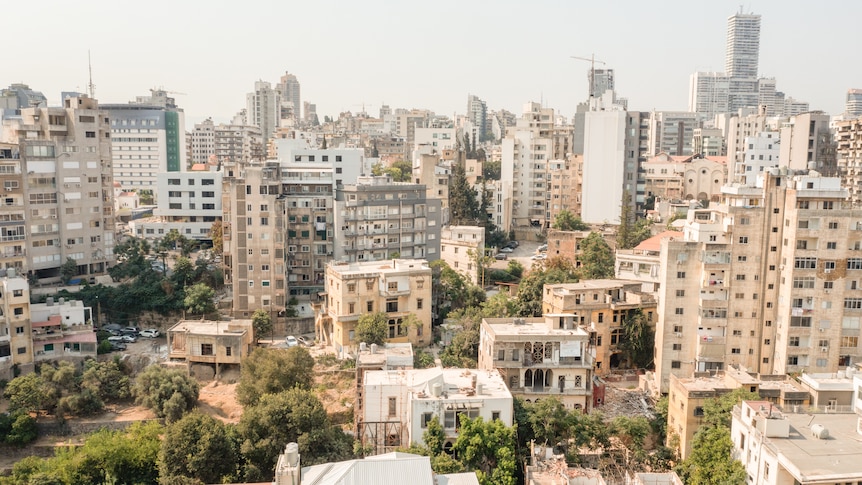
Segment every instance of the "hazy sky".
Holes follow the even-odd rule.
[[[696,70],[724,71],[726,18],[741,7],[737,1],[549,1],[408,0],[210,1],[45,0],[4,2],[2,31],[5,47],[0,55],[0,87],[21,81],[46,94],[51,104],[58,104],[61,90],[87,89],[87,49],[91,50],[96,96],[101,102],[126,102],[156,86],[186,94],[176,96],[189,125],[208,116],[224,122],[245,105],[245,95],[259,78],[274,83],[286,70],[296,75],[302,86],[302,100],[316,103],[319,117],[363,109],[375,117],[382,102],[394,108],[427,108],[441,114],[464,113],[468,94],[477,94],[492,109],[504,108],[519,113],[524,102],[541,100],[568,117],[586,96],[588,63],[568,57],[594,55],[616,71],[617,93],[628,98],[631,110],[686,110],[689,76]],[[760,75],[776,78],[778,90],[833,114],[841,113],[847,88],[862,88],[862,63],[857,50],[862,3],[856,0],[817,2],[797,0],[769,1],[746,2],[745,9],[761,15]]]

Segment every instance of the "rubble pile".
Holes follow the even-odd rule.
[[[641,416],[651,419],[654,417],[654,409],[655,403],[652,397],[647,393],[638,389],[630,390],[616,388],[609,385],[606,389],[605,400],[603,405],[597,408],[598,411],[602,412],[607,419],[612,419],[618,416],[626,416],[630,417]]]

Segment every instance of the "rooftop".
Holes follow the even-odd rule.
[[[812,389],[820,391],[847,391],[849,392],[853,390],[852,377],[856,372],[852,369],[848,369],[851,371],[849,378],[845,372],[831,373],[803,373],[799,378],[802,383]]]
[[[378,261],[348,262],[332,261],[329,266],[333,270],[339,273],[343,276],[351,276],[362,275],[372,273],[384,274],[389,273],[418,271],[423,270],[430,273],[430,268],[426,260],[414,259],[394,259],[396,260]]]
[[[361,348],[357,355],[357,367],[383,367],[384,363],[388,367],[413,367],[413,354],[412,343],[387,343],[382,346],[374,346],[368,345],[364,351]]]
[[[546,285],[546,288],[550,289],[556,294],[565,294],[579,292],[586,290],[604,290],[609,289],[622,288],[628,285],[635,285],[640,287],[641,282],[637,281],[613,279],[595,279],[591,280],[585,280],[575,283],[566,283]]]
[[[681,232],[675,231],[665,231],[643,241],[634,248],[635,251],[660,252],[661,248],[661,241],[666,238],[677,238],[681,239],[685,235]]]
[[[472,379],[476,377],[476,387],[482,386],[481,398],[511,398],[511,394],[499,373],[496,369],[486,370],[435,367],[427,369],[415,369],[391,371],[372,371],[366,372],[364,380],[366,385],[402,385],[407,386],[410,392],[415,393],[414,398],[432,398],[433,384],[441,384],[443,393],[444,399],[474,399],[478,398]]]
[[[862,457],[862,437],[857,432],[857,416],[853,414],[782,414],[791,424],[788,438],[765,438],[766,447],[779,455],[781,464],[800,481],[811,483],[817,481],[830,482],[840,482],[862,480],[862,463],[859,458]],[[811,428],[816,425],[820,425],[828,429],[828,439],[819,439],[812,433]],[[757,408],[758,402],[745,402],[751,406]]]
[[[171,332],[184,332],[192,334],[205,335],[242,335],[251,330],[252,326],[252,320],[247,320],[216,321],[200,320],[182,320],[168,330]]]
[[[577,327],[570,329],[565,329],[551,328],[545,318],[485,318],[482,323],[489,325],[491,332],[495,335],[514,335],[547,336],[569,336],[583,338],[588,338],[587,332],[581,328]]]

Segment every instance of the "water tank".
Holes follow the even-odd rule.
[[[436,397],[440,397],[442,394],[442,384],[440,383],[434,383],[432,386],[431,391],[432,395]]]
[[[483,384],[479,383],[477,383],[476,386],[476,394],[478,395],[482,395],[483,393],[484,387],[483,389]]]
[[[54,298],[50,296],[46,298],[46,306],[53,306],[54,302]]]
[[[16,275],[15,268],[6,268],[6,276],[9,278],[14,278]]]
[[[824,440],[829,438],[829,431],[823,425],[819,424],[814,424],[811,428],[812,435],[820,440]]]
[[[60,297],[58,300],[58,304],[61,306],[64,305],[65,301],[65,299],[64,297]]]
[[[298,443],[292,442],[286,445],[285,453],[287,460],[288,465],[292,467],[298,466],[299,462],[299,456]]]
[[[377,344],[373,343],[370,346],[370,351],[373,355],[374,354],[377,352]]]
[[[366,342],[361,342],[359,348],[361,352],[363,352],[367,351],[367,346]]]

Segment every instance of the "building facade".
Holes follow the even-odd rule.
[[[460,274],[473,284],[482,285],[485,277],[484,272],[486,264],[484,260],[485,254],[485,228],[477,226],[446,226],[441,232],[441,243],[440,256],[452,269]]]

